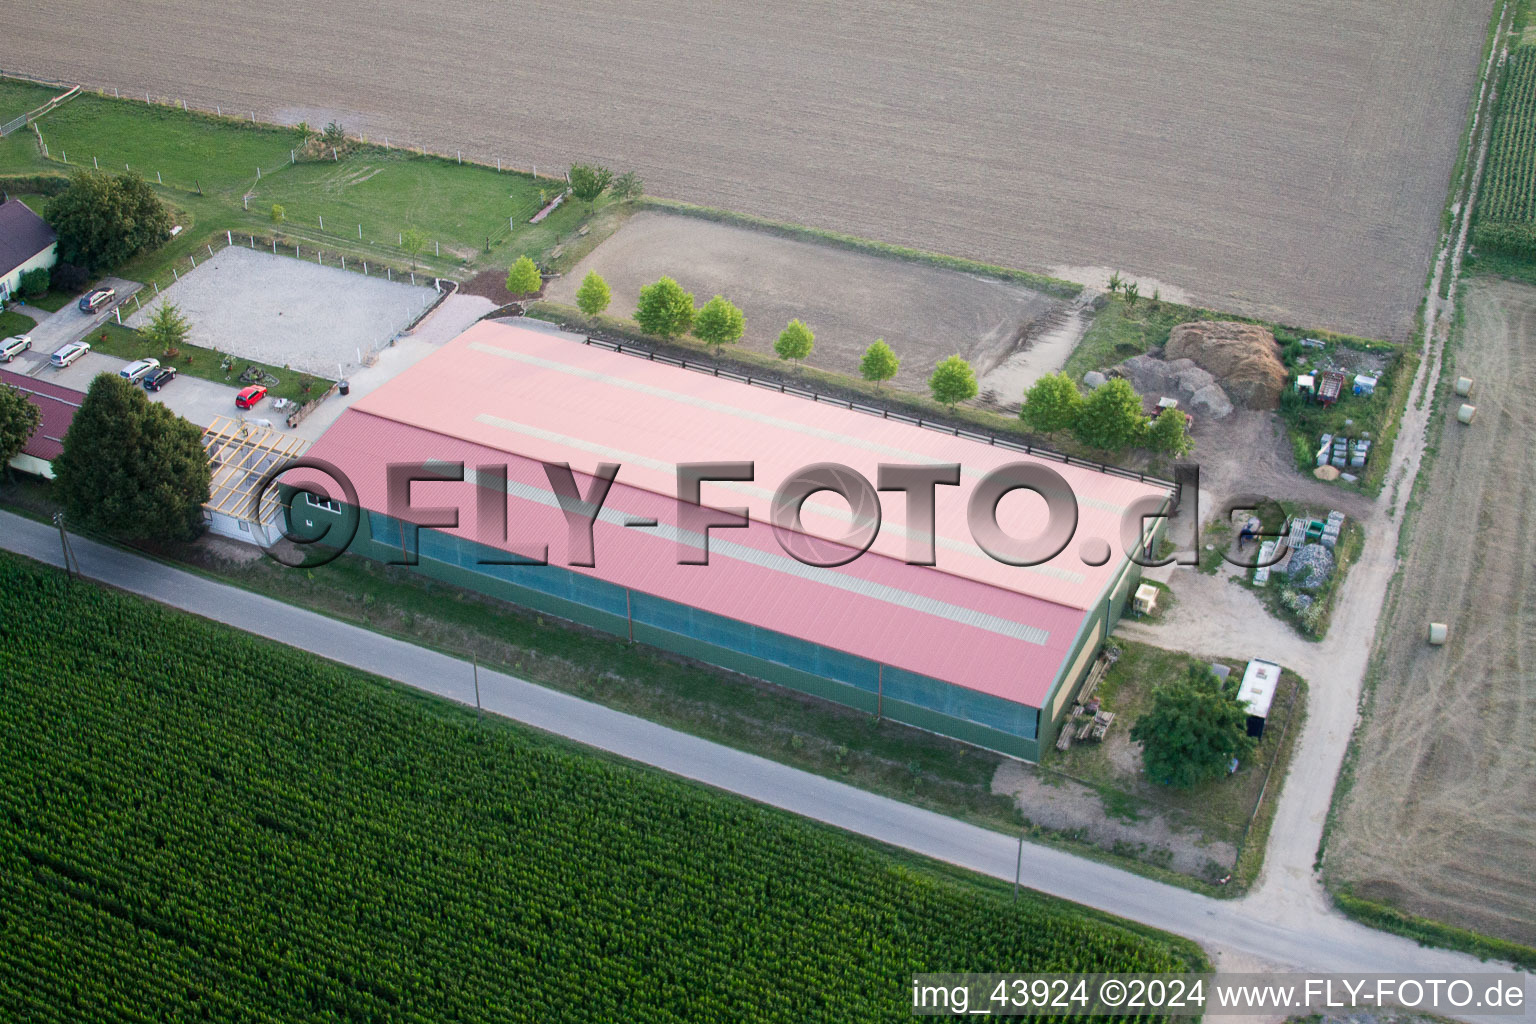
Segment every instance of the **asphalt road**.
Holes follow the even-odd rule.
[[[1020,850],[1016,839],[726,747],[484,668],[478,674],[483,708],[574,741],[896,846],[1011,882]],[[1318,907],[1281,915],[1245,901],[1219,901],[1042,846],[1024,844],[1021,877],[1026,886],[1201,941],[1218,963],[1323,971],[1470,971],[1489,968],[1470,956],[1419,947],[1410,941],[1368,929]],[[466,662],[76,536],[71,544],[85,576],[467,705],[475,701],[473,669]],[[0,547],[55,565],[62,565],[58,534],[51,526],[0,511]],[[1536,982],[1527,976],[1527,991],[1536,996]]]

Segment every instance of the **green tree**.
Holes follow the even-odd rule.
[[[523,254],[511,266],[505,282],[506,290],[516,296],[525,297],[539,293],[543,284],[541,274],[537,266],[529,256]]]
[[[345,130],[338,122],[332,121],[327,124],[322,133],[322,137],[326,146],[339,148],[345,144],[346,140]]]
[[[316,139],[319,134],[317,130],[306,121],[300,121],[294,125],[294,130],[299,139],[301,147],[307,145]]]
[[[591,204],[607,189],[613,180],[612,171],[605,167],[577,163],[571,166],[568,176],[572,194],[578,200]]]
[[[73,175],[67,187],[49,202],[45,218],[57,233],[59,259],[95,271],[114,267],[135,255],[157,247],[170,236],[171,215],[138,174],[109,175],[95,170],[80,170]]]
[[[643,194],[643,182],[635,171],[626,171],[615,179],[611,187],[611,193],[620,200],[631,200],[640,198]]]
[[[201,443],[201,429],[170,411],[164,404],[149,401],[144,391],[112,373],[95,377],[64,438],[63,451],[54,461],[55,487],[71,523],[137,540],[184,540],[194,538],[203,527],[202,505],[209,499],[210,463]]]
[[[589,271],[576,293],[577,306],[585,316],[594,317],[606,310],[611,301],[611,291],[605,280],[595,271]]]
[[[1041,377],[1027,392],[1020,413],[1022,421],[1033,430],[1045,433],[1071,429],[1075,425],[1083,407],[1083,398],[1074,381],[1063,372]]]
[[[718,353],[721,346],[738,341],[744,332],[745,321],[743,312],[727,299],[717,294],[700,308],[695,316],[692,330],[696,337],[708,344]]]
[[[695,313],[693,295],[687,292],[671,277],[662,277],[657,282],[641,288],[634,319],[645,333],[664,338],[678,337],[688,332],[693,325]]]
[[[415,268],[417,259],[424,250],[428,240],[424,233],[417,229],[412,228],[400,233],[400,245],[403,251],[410,257],[412,270]]]
[[[1133,281],[1124,285],[1123,290],[1124,297],[1128,307],[1134,307],[1138,301],[1139,295],[1139,284]]]
[[[776,354],[783,360],[792,360],[798,363],[808,357],[814,346],[814,333],[807,325],[798,319],[792,319],[776,340],[774,347]]]
[[[1138,441],[1144,428],[1145,418],[1142,412],[1141,399],[1126,380],[1115,377],[1091,393],[1086,399],[1074,425],[1074,434],[1085,444],[1104,451],[1119,451]]]
[[[868,347],[861,358],[860,367],[861,376],[867,381],[875,383],[882,388],[884,382],[895,377],[900,368],[900,360],[883,338],[879,338]]]
[[[1245,757],[1255,748],[1255,741],[1246,734],[1247,709],[1225,690],[1206,665],[1193,665],[1185,679],[1165,683],[1154,690],[1151,709],[1137,719],[1129,736],[1143,745],[1143,763],[1149,780],[1184,789],[1225,776],[1232,759]]]
[[[930,391],[934,399],[952,410],[959,403],[973,398],[979,392],[974,372],[970,364],[956,353],[939,363],[929,380]]]
[[[1185,413],[1178,409],[1164,409],[1147,426],[1144,439],[1147,446],[1155,451],[1177,456],[1186,455],[1193,447],[1193,441],[1189,435],[1188,426],[1188,419]]]
[[[8,385],[0,384],[0,470],[4,470],[11,459],[18,455],[39,424],[41,417],[39,409],[30,402],[20,390]]]
[[[140,330],[141,337],[162,352],[183,344],[188,340],[192,324],[176,305],[162,301],[155,309],[147,323]]]
[[[1118,272],[1112,272],[1107,281],[1107,286],[1112,294],[1117,293],[1123,284],[1122,279]]]
[[[273,223],[280,223],[284,221],[286,214],[285,207],[280,204],[273,203],[271,207],[270,216]]]

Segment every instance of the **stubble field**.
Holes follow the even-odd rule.
[[[1476,420],[1468,427],[1455,422],[1456,397],[1446,406],[1437,453],[1404,556],[1403,575],[1392,599],[1372,708],[1362,738],[1354,785],[1343,804],[1329,854],[1328,873],[1358,897],[1395,906],[1413,914],[1529,945],[1536,944],[1536,791],[1531,784],[1536,765],[1536,526],[1528,512],[1536,501],[1536,412],[1528,398],[1536,389],[1536,289],[1507,282],[1477,282],[1466,291],[1464,337],[1455,355],[1455,372],[1476,378]],[[1448,622],[1451,639],[1441,648],[1425,643],[1429,621]]]
[[[511,9],[478,2],[422,11],[399,1],[342,0],[310,8],[169,0],[124,19],[108,0],[80,0],[68,18],[37,18],[10,1],[0,67],[292,120],[341,120],[348,128],[472,155],[551,167],[586,159],[640,172],[652,193],[1080,279],[1105,266],[1168,283],[1205,305],[1368,335],[1405,338],[1421,291],[1493,0],[1305,0],[1295,3],[1214,5],[1172,0],[1129,5],[1080,0],[1031,5],[933,5],[909,2],[691,4],[670,0],[638,5],[540,0]],[[82,46],[81,25],[110,26],[110,42]]]

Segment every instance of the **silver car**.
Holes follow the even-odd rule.
[[[50,362],[54,367],[59,368],[67,367],[92,349],[88,342],[76,341],[62,346],[51,355]]]
[[[159,368],[159,360],[152,358],[142,358],[126,365],[119,372],[119,376],[131,383],[137,383],[149,373]]]
[[[0,361],[9,362],[21,353],[31,349],[32,345],[30,336],[18,335],[6,339],[0,343]]]

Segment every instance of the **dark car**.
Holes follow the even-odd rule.
[[[144,386],[147,391],[158,391],[166,384],[175,379],[178,374],[177,367],[162,367],[147,375],[143,381]]]
[[[115,288],[99,288],[82,297],[78,304],[80,310],[87,313],[94,313],[110,303],[115,297]]]

